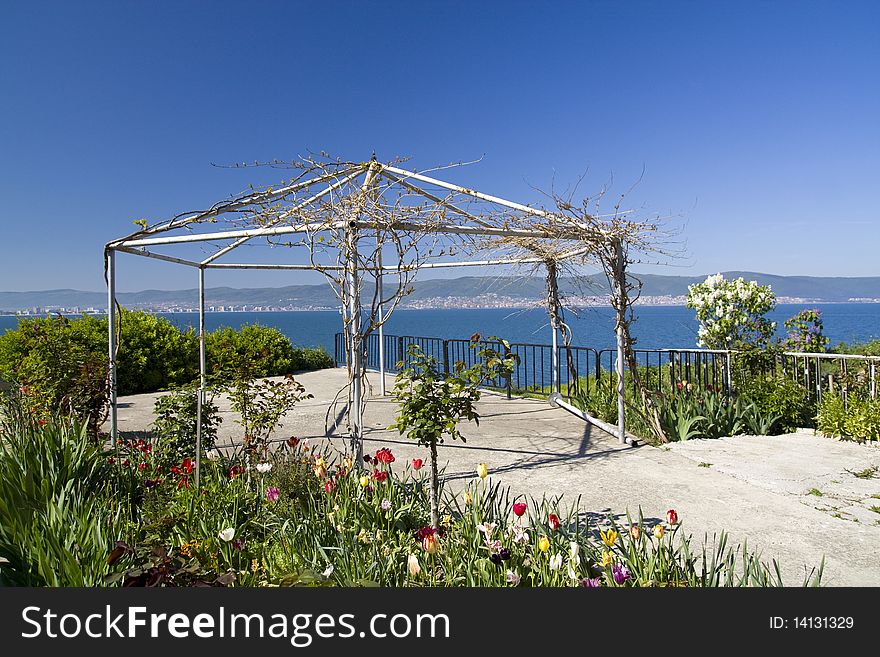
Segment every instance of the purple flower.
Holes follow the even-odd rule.
[[[586,578],[581,581],[581,587],[588,588],[596,588],[600,587],[600,578],[596,577],[597,578]]]
[[[612,575],[615,582],[619,585],[621,585],[628,580],[632,578],[630,572],[626,566],[621,564],[616,564],[612,566]]]
[[[266,488],[266,499],[271,502],[276,502],[279,498],[280,493],[278,488],[274,486],[271,486]]]
[[[243,550],[245,543],[244,539],[240,538],[233,540],[232,545],[235,549],[239,551]]]

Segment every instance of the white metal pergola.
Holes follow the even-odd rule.
[[[115,445],[118,435],[116,300],[117,253],[129,254],[193,268],[198,271],[199,357],[199,410],[203,402],[206,387],[205,270],[319,270],[343,272],[352,326],[348,336],[349,376],[352,392],[348,413],[353,442],[362,450],[362,352],[357,343],[362,330],[360,313],[359,280],[366,268],[358,265],[358,243],[380,227],[363,216],[356,201],[349,217],[324,217],[316,222],[327,200],[359,194],[365,203],[371,190],[395,187],[438,208],[446,220],[431,224],[403,219],[395,222],[393,229],[451,236],[520,238],[539,241],[558,238],[561,233],[488,223],[469,205],[480,204],[522,217],[551,217],[549,212],[377,161],[375,157],[369,161],[336,167],[333,171],[275,189],[260,190],[215,205],[208,210],[177,217],[107,243],[104,252],[108,293],[108,336],[110,419],[111,437]],[[228,262],[226,256],[244,245],[280,237],[327,232],[344,233],[341,264]],[[543,258],[518,256],[472,260],[430,261],[420,263],[416,269],[535,264],[544,263]],[[204,230],[226,217],[263,211],[260,226],[220,230]],[[186,258],[164,253],[159,249],[197,244],[213,246],[214,251],[204,257]],[[381,300],[383,275],[400,272],[400,263],[382,264],[380,249],[378,262],[368,268],[376,279]],[[558,326],[551,317],[553,390],[559,391]],[[381,393],[385,395],[384,346],[382,323],[378,326]],[[559,255],[558,260],[582,257],[590,248],[576,247]],[[201,415],[198,411],[196,469],[198,482],[201,448]],[[622,386],[623,350],[618,339],[618,375]],[[619,414],[619,437],[624,442],[623,413]],[[272,203],[268,218],[265,208]]]

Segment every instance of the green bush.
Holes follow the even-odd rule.
[[[91,317],[73,321],[61,316],[20,320],[18,327],[0,336],[0,375],[18,383],[32,411],[43,420],[57,415],[70,418],[87,425],[91,434],[96,435],[97,429],[106,417],[108,396],[107,377],[107,356],[96,337],[101,320]]]
[[[335,362],[332,356],[324,349],[320,347],[295,347],[293,353],[292,371],[310,371],[335,367]]]
[[[229,376],[235,373],[244,371],[251,379],[284,375],[294,371],[295,352],[290,340],[276,328],[254,325],[243,325],[239,330],[223,327],[207,335],[206,342],[208,365],[209,371],[216,376]]]
[[[17,382],[31,390],[33,403],[45,416],[60,413],[84,420],[89,417],[93,433],[105,417],[108,393],[107,384],[107,322],[105,317],[86,316],[74,319],[55,316],[46,318],[20,319],[17,328],[0,335],[0,378]],[[120,396],[174,389],[190,384],[198,378],[198,335],[190,327],[182,331],[167,319],[144,312],[122,309],[119,315],[119,345],[117,355],[117,388]],[[222,328],[205,336],[209,370],[221,377],[243,367],[252,379],[332,367],[335,361],[321,348],[295,347],[278,329],[247,324],[240,329]]]
[[[760,413],[770,416],[777,416],[778,419],[773,428],[775,433],[785,433],[793,431],[800,427],[813,427],[816,410],[807,390],[794,380],[771,375],[758,375],[748,379],[738,387],[738,394],[754,405]]]
[[[192,385],[157,398],[154,404],[154,419],[153,431],[162,446],[162,452],[170,461],[178,462],[187,457],[194,458],[196,451],[197,417],[198,410],[197,397],[197,388]],[[213,393],[208,389],[202,406],[201,437],[202,453],[214,448],[218,427],[222,420],[218,412],[218,408],[213,402]]]
[[[131,311],[123,309],[119,317],[119,346],[117,362],[117,382],[119,395],[127,395],[166,390],[185,385],[198,378],[198,335],[190,328],[182,331],[167,319],[141,311]],[[102,320],[103,330],[101,348],[106,350],[106,320]]]
[[[818,406],[817,429],[826,436],[862,441],[880,440],[880,399],[872,399],[851,394],[846,401],[837,395],[827,394]]]

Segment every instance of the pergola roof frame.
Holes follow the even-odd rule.
[[[575,239],[581,234],[575,229],[587,227],[577,224],[570,232],[557,230],[550,234],[546,231],[493,226],[455,204],[421,187],[416,182],[435,186],[466,197],[535,217],[552,217],[552,213],[440,180],[420,173],[377,162],[374,157],[371,161],[346,167],[338,171],[295,182],[278,189],[251,193],[236,199],[216,204],[208,210],[173,219],[105,244],[105,263],[108,288],[108,334],[111,437],[115,445],[118,436],[117,395],[115,256],[117,251],[199,269],[199,325],[200,367],[199,408],[203,402],[206,381],[204,273],[206,269],[303,270],[346,271],[346,286],[358,290],[357,275],[363,271],[378,272],[377,283],[381,287],[383,272],[401,272],[401,265],[366,267],[358,266],[355,257],[350,257],[345,265],[320,266],[312,264],[252,263],[221,263],[216,261],[254,238],[338,230],[354,233],[360,229],[381,229],[377,223],[360,220],[358,210],[352,220],[284,225],[283,221],[363,176],[362,193],[382,178],[425,198],[473,224],[445,222],[435,225],[411,221],[396,221],[392,227],[406,231],[439,234],[518,238],[526,240]],[[193,225],[264,203],[282,200],[298,191],[329,182],[327,187],[273,217],[267,225],[257,228],[171,235],[166,234],[184,228],[191,231]],[[154,252],[146,247],[231,240],[235,240],[199,262]],[[543,263],[545,258],[529,257],[419,263],[418,268],[440,268]],[[557,342],[557,327],[551,322],[553,333],[553,360],[554,390],[559,388]],[[201,449],[201,415],[199,411],[197,424],[196,485],[199,481]],[[557,255],[556,260],[576,258],[589,253],[591,247],[579,247]],[[359,358],[349,367],[352,386],[360,388]],[[385,393],[384,356],[379,354],[382,393]],[[358,403],[356,426],[360,432],[360,407]],[[381,322],[379,327],[380,353],[383,348]],[[361,399],[359,390],[354,391],[355,399]],[[359,324],[352,332],[360,332]]]

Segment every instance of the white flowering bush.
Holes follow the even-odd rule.
[[[755,281],[746,281],[741,277],[734,280],[725,279],[720,273],[706,277],[704,282],[688,286],[687,306],[696,310],[699,323],[698,342],[700,346],[715,349],[738,349],[748,347],[763,347],[769,344],[777,325],[764,316],[776,306],[776,298],[770,286],[761,286]]]

